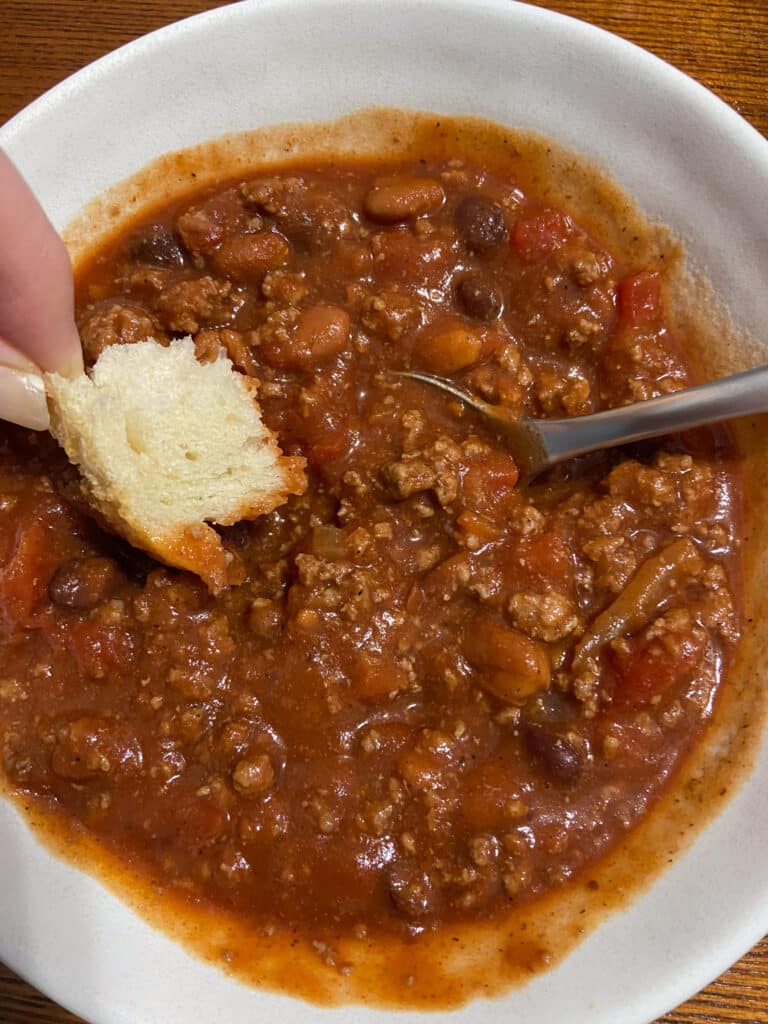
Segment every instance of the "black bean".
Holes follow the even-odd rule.
[[[460,202],[455,213],[455,222],[460,237],[470,250],[481,253],[493,248],[503,241],[506,235],[506,228],[503,209],[497,202],[480,195],[469,195]]]
[[[465,313],[472,319],[483,322],[492,322],[500,316],[503,304],[500,292],[491,284],[480,275],[474,274],[462,278],[459,282],[457,288],[457,297]]]
[[[565,733],[537,723],[529,722],[522,727],[522,733],[527,751],[536,765],[545,775],[558,782],[569,783],[575,782],[582,774],[588,762],[589,750],[587,742],[575,732]]]
[[[61,565],[49,583],[48,592],[51,601],[58,607],[83,611],[92,609],[112,594],[119,584],[121,576],[115,564],[111,559],[99,557],[92,557],[71,560]]]
[[[185,254],[176,236],[168,229],[161,225],[152,225],[143,229],[129,241],[128,252],[130,258],[141,263],[167,267],[178,267],[183,265],[185,261]]]
[[[239,550],[243,550],[247,548],[250,542],[252,535],[252,530],[251,523],[245,520],[228,527],[221,528],[221,534],[227,545]]]

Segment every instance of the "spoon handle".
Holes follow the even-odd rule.
[[[657,436],[724,420],[768,411],[768,364],[741,373],[701,385],[629,405],[586,416],[559,420],[539,420],[537,424],[546,452],[547,462],[552,463],[562,458]]]

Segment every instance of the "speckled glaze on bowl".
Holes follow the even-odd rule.
[[[163,153],[232,132],[285,122],[323,121],[372,105],[477,115],[551,136],[602,164],[650,216],[664,222],[686,241],[689,255],[711,278],[740,326],[758,336],[768,322],[768,294],[764,285],[767,245],[768,143],[727,106],[682,74],[624,41],[572,19],[504,0],[388,0],[248,0],[176,24],[134,43],[75,74],[0,129],[0,143],[19,164],[60,229],[91,199]],[[479,1024],[491,1015],[536,1024],[645,1024],[707,983],[768,930],[768,751],[764,746],[755,770],[726,808],[677,862],[626,911],[610,918],[555,969],[493,1003],[475,1002],[450,1015],[462,1024]],[[62,1003],[95,1024],[206,1024],[223,1020],[254,1020],[277,1014],[288,1024],[333,1018],[334,1024],[390,1022],[392,1014],[358,1007],[323,1009],[248,988],[196,959],[145,923],[95,880],[57,859],[35,840],[15,806],[0,800],[0,958]],[[407,1011],[397,1016],[404,1023],[430,1018]]]

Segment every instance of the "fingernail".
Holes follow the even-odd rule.
[[[0,418],[27,428],[40,431],[49,430],[50,422],[45,390],[42,377],[38,373],[21,371],[6,367],[0,366]]]

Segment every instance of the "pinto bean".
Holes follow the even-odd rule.
[[[480,672],[480,685],[501,700],[510,703],[519,703],[531,695],[549,687],[551,672],[550,665],[545,646],[532,640],[519,631],[506,627],[487,615],[477,615],[470,625],[464,638],[464,650],[467,658]]]
[[[413,352],[414,361],[421,367],[433,373],[449,375],[474,364],[480,356],[482,348],[482,340],[477,331],[469,325],[463,325],[458,319],[434,328],[429,328],[417,339]]]
[[[350,318],[346,311],[339,307],[328,305],[317,305],[302,312],[296,324],[293,339],[297,359],[301,364],[310,365],[325,361],[339,354],[347,346],[350,329]]]
[[[238,233],[227,236],[212,257],[214,268],[220,273],[239,283],[250,283],[260,281],[268,271],[288,262],[290,255],[290,245],[282,235],[273,231],[261,231],[252,233]]]
[[[391,181],[382,182],[376,185],[367,193],[363,204],[365,213],[374,220],[386,223],[393,223],[410,219],[438,210],[445,201],[445,193],[440,182],[430,178],[405,177]]]
[[[242,230],[247,226],[254,230],[253,217],[247,217],[241,197],[237,189],[228,189],[210,197],[201,204],[189,208],[176,219],[175,229],[187,250],[194,254],[211,255],[229,234]]]

